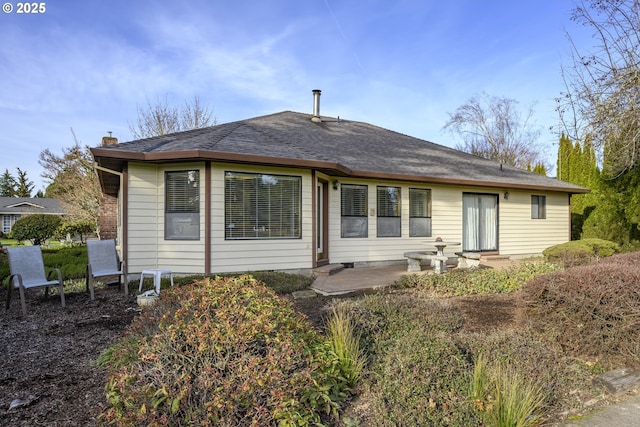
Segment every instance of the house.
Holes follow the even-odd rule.
[[[2,227],[0,231],[5,234],[11,232],[14,223],[23,216],[33,214],[58,215],[64,215],[64,211],[60,206],[56,199],[48,198],[35,198],[13,197],[0,197],[0,218]]]
[[[319,91],[314,91],[314,115],[287,111],[194,130],[123,143],[108,144],[91,149],[105,197],[105,218],[111,213],[113,236],[117,238],[131,273],[150,268],[166,268],[178,273],[220,273],[269,269],[303,271],[330,263],[351,263],[363,265],[404,260],[403,252],[425,250],[437,236],[462,244],[445,248],[448,255],[461,250],[520,257],[539,255],[546,247],[570,240],[570,194],[588,192],[582,187],[514,168],[362,122],[320,116]]]

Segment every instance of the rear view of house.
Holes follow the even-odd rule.
[[[92,149],[105,198],[104,217],[113,221],[112,237],[117,239],[131,273],[150,268],[168,268],[178,273],[215,273],[257,270],[305,270],[331,263],[368,264],[403,260],[403,252],[424,250],[436,237],[461,242],[461,247],[446,248],[452,252],[461,250],[520,257],[539,255],[546,247],[570,240],[570,194],[588,192],[581,187],[493,162],[459,151],[368,124],[320,115],[320,91],[314,91],[314,114],[287,111],[206,128],[122,143],[108,144]]]

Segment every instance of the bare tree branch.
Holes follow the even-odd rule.
[[[197,94],[191,101],[185,101],[184,106],[180,109],[169,104],[166,96],[162,99],[158,99],[154,105],[148,98],[146,108],[137,108],[138,117],[135,124],[129,123],[129,128],[134,139],[140,139],[163,135],[176,132],[200,128],[215,125],[217,122],[212,110],[202,104]]]
[[[545,164],[537,145],[537,141],[540,135],[540,130],[534,128],[531,122],[534,109],[530,106],[523,115],[516,107],[518,101],[504,97],[493,97],[483,93],[469,99],[466,104],[460,106],[453,114],[449,113],[449,119],[443,128],[453,133],[461,135],[464,142],[456,147],[463,151],[512,166],[524,169],[529,168],[536,164]]]
[[[573,11],[572,20],[591,29],[595,43],[591,52],[581,52],[572,38],[567,33],[571,46],[571,64],[563,68],[566,90],[558,100],[557,108],[564,131],[574,140],[583,141],[588,137],[603,158],[602,165],[605,176],[616,177],[637,166],[640,159],[640,2],[636,0],[581,0]]]

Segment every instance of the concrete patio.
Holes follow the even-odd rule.
[[[322,295],[338,295],[366,289],[374,289],[391,285],[405,275],[416,274],[434,274],[434,269],[424,265],[421,272],[408,272],[406,262],[391,265],[363,267],[345,268],[341,265],[328,265],[314,270],[316,278],[310,289]],[[488,268],[505,268],[516,262],[505,257],[495,256],[481,258],[481,267]]]

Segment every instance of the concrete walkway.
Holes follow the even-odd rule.
[[[581,419],[564,423],[561,427],[625,427],[640,426],[640,394],[636,394],[629,396],[622,396],[620,402],[612,404],[601,409],[598,409],[582,418]]]

